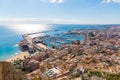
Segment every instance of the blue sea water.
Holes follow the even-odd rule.
[[[3,60],[12,56],[13,55],[18,53],[19,51],[18,46],[17,48],[17,44],[21,39],[22,41],[22,37],[18,34],[16,32],[12,31],[9,29],[8,29],[4,26],[0,26],[0,60]]]
[[[20,33],[17,33],[17,32],[13,30],[8,28],[7,26],[1,25],[0,26],[0,61],[4,60],[11,57],[12,56],[13,56],[20,52],[19,48],[18,48],[17,44],[23,39]],[[95,29],[102,28],[106,28],[110,25],[77,25],[73,24],[75,25],[70,24],[72,25],[68,24],[70,25],[62,24],[53,24],[51,25],[52,24],[48,25],[51,29],[51,30],[55,30],[56,31],[52,31],[44,34],[50,34],[52,35],[57,34],[68,31],[68,30],[77,29]],[[48,31],[50,30],[45,29]],[[58,44],[60,43],[58,42],[57,42]]]

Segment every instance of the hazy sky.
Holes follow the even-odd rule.
[[[0,0],[0,22],[33,22],[50,23],[73,23],[90,24],[105,24],[109,23],[114,24],[119,24],[120,22],[120,0]]]

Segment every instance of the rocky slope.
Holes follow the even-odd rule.
[[[28,80],[26,76],[23,72],[16,70],[11,63],[7,62],[0,62],[0,80]]]

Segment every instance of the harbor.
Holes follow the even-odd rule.
[[[38,34],[38,31],[37,33],[23,34],[22,36],[24,40],[19,43],[19,47],[21,51],[29,51],[30,53],[34,53],[34,51],[39,50],[39,51],[43,50],[52,49],[53,47],[60,48],[58,47],[66,44],[70,44],[72,41],[77,40],[83,41],[85,36],[85,33],[87,33],[87,31],[79,30],[71,30],[73,31],[69,31],[65,33],[56,34],[52,35],[49,35],[47,34],[35,37],[31,37],[31,35]]]
[[[13,57],[15,58],[11,57],[12,58],[5,60],[8,61],[13,62],[14,60],[21,59],[23,60],[25,57],[28,57],[35,54],[36,52],[40,52],[43,51],[56,49],[56,50],[63,46],[67,44],[76,44],[85,43],[83,42],[88,40],[86,40],[88,35],[86,35],[89,31],[89,33],[92,31],[88,30],[90,31],[85,30],[75,29],[76,30],[72,30],[65,32],[64,32],[57,34],[52,35],[48,34],[50,35],[44,33],[44,36],[42,33],[38,32],[34,33],[24,34],[22,35],[23,39],[24,40],[20,41],[19,46],[18,46],[21,52],[17,55]],[[33,36],[36,35],[38,35],[34,37],[30,37]]]
[[[94,26],[86,25],[47,25],[52,27],[50,28],[52,29],[46,28],[46,30],[44,31],[42,30],[32,31],[32,29],[27,28],[31,31],[28,32],[30,33],[26,32],[26,29],[22,29],[25,31],[24,33],[22,32],[19,33],[19,31],[9,30],[5,29],[1,30],[3,29],[0,30],[4,31],[4,33],[0,32],[2,35],[3,33],[1,40],[0,40],[2,43],[0,45],[1,46],[0,51],[1,52],[0,56],[0,60],[2,60],[2,61],[12,57],[13,56],[14,56],[20,53],[21,50],[19,49],[18,44],[21,43],[22,40],[24,40],[22,36],[22,34],[26,34],[30,36],[29,37],[33,39],[35,37],[39,37],[41,41],[41,38],[49,37],[49,36],[54,38],[54,36],[61,37],[65,37],[62,35],[69,31],[73,29],[79,29],[84,30],[91,29],[95,28],[96,30],[96,27],[100,28],[104,28],[107,26],[103,26],[99,25],[100,26],[92,25]],[[53,42],[49,43],[51,42],[46,39],[46,42],[43,40],[47,45],[47,46],[51,48],[53,44],[58,45],[56,46],[67,44],[64,42],[68,42],[68,43],[72,41],[70,40],[74,40],[74,37],[73,39],[71,35],[71,38],[70,38],[66,40],[56,41],[56,43],[51,40]],[[10,35],[6,35],[7,32]],[[83,40],[84,35],[81,39]],[[5,28],[5,26],[2,27]],[[80,39],[75,39],[77,40],[78,40]],[[36,26],[35,24],[34,26]],[[33,34],[34,33],[36,34]],[[7,36],[4,36],[5,35]]]

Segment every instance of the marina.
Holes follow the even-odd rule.
[[[81,41],[84,40],[85,33],[86,32],[82,30],[82,33],[80,30],[75,32],[75,29],[74,32],[70,31],[72,32],[68,31],[67,33],[63,33],[51,35],[47,35],[47,34],[43,36],[39,36],[31,38],[30,36],[35,34],[39,34],[38,33],[24,34],[22,36],[24,40],[19,44],[20,50],[25,51],[23,50],[28,51],[31,53],[33,53],[35,50],[36,49],[40,51],[41,50],[45,50],[55,47],[55,48],[59,48],[60,46],[64,46],[63,45],[72,43],[72,41],[77,40]]]

